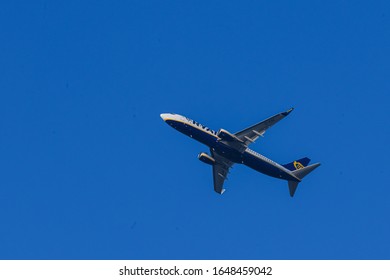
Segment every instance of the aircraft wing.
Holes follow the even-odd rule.
[[[234,163],[217,153],[211,149],[210,149],[212,157],[215,159],[215,163],[213,165],[213,173],[214,189],[216,193],[222,194],[225,190],[224,188],[223,190],[223,185],[226,179],[230,169]]]
[[[235,133],[235,136],[244,142],[247,146],[252,143],[255,142],[258,137],[263,135],[266,131],[269,128],[278,122],[289,114],[293,109],[293,107],[285,112],[280,113],[273,116],[263,121],[243,130],[239,132]]]

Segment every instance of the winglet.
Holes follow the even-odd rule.
[[[285,112],[282,113],[283,116],[286,116],[291,113],[292,110],[293,112],[294,108],[293,107],[291,108]]]

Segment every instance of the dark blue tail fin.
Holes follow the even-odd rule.
[[[309,158],[305,157],[298,160],[296,160],[287,164],[281,165],[291,171],[292,171],[306,167],[309,164],[310,160]]]

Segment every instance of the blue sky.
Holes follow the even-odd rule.
[[[388,111],[390,86],[390,5],[388,1],[240,1],[13,1],[2,3],[0,11],[0,169],[0,259],[390,259],[390,191],[388,179],[389,141]],[[234,166],[226,184],[227,192],[222,197],[213,192],[211,168],[197,159],[197,154],[208,149],[166,125],[160,118],[159,113],[174,112],[187,116],[216,130],[222,127],[233,133],[291,107],[296,110],[250,147],[281,164],[306,156],[323,164],[301,183],[294,198],[290,198],[286,182],[265,176],[244,166]]]

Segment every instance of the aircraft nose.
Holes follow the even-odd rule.
[[[159,115],[161,116],[160,117],[165,121],[166,121],[166,120],[169,116],[171,114],[164,113]]]

